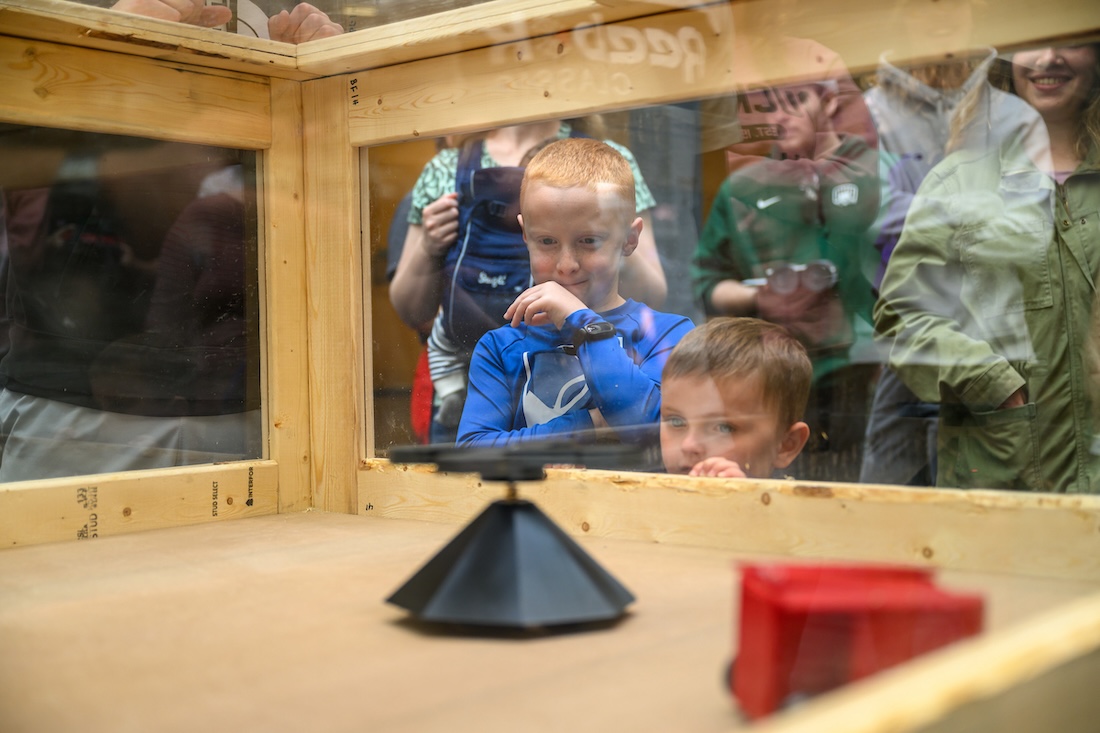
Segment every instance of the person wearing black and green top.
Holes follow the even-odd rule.
[[[695,291],[709,315],[754,316],[783,325],[806,346],[814,365],[815,386],[807,417],[813,432],[807,453],[843,453],[843,459],[816,461],[821,471],[806,465],[799,470],[800,477],[839,479],[857,477],[870,367],[853,366],[848,355],[856,339],[856,317],[869,321],[873,299],[863,260],[872,252],[867,233],[878,212],[877,152],[860,136],[837,132],[830,121],[836,109],[836,96],[827,82],[748,92],[739,97],[742,141],[726,150],[731,172],[720,187],[698,243],[693,265]]]

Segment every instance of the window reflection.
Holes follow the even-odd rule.
[[[294,44],[333,37],[345,33],[369,29],[479,4],[488,0],[418,0],[412,3],[396,3],[379,0],[316,0],[309,2],[278,0],[75,0],[81,4],[111,9],[116,11],[205,28],[215,29],[250,38],[259,38]]]
[[[0,179],[3,195],[3,352],[0,364],[0,480],[9,481],[260,457],[257,241],[254,155],[238,151],[115,136],[5,125],[0,136],[0,153],[8,163]]]
[[[1098,143],[1089,126],[1100,99],[1094,45],[1010,53],[966,46],[964,36],[948,54],[916,61],[885,51],[877,68],[849,74],[840,63],[823,64],[820,78],[743,88],[728,97],[607,115],[609,135],[632,151],[654,194],[652,228],[669,288],[668,309],[700,322],[717,315],[754,316],[784,325],[808,349],[814,368],[814,386],[805,418],[812,431],[806,450],[783,474],[813,480],[1088,492],[1095,480],[1091,396],[1098,371],[1091,329],[1092,287],[1098,275],[1094,192]],[[380,256],[390,213],[436,151],[422,142],[371,150],[372,247]],[[378,408],[379,448],[410,440],[407,397],[419,344],[413,335],[404,369],[389,374],[392,406]],[[407,332],[384,300],[384,281],[376,279],[375,333]]]
[[[1097,275],[1097,153],[1100,137],[1094,124],[1100,99],[1100,72],[1095,44],[1021,51],[996,62],[995,79],[1006,92],[985,84],[976,86],[953,121],[960,130],[957,148],[931,170],[916,193],[882,280],[875,324],[890,342],[890,365],[920,401],[941,403],[935,479],[938,485],[1057,491],[1091,491],[1099,477],[1089,399],[1096,373],[1086,355],[1092,341],[1091,313]]]
[[[347,9],[343,3],[322,2],[312,3],[300,2],[292,3],[244,0],[220,0],[209,2],[202,0],[85,0],[84,4],[94,5],[125,13],[198,27],[224,30],[237,35],[295,44],[337,36],[348,30],[354,30],[362,12]]]

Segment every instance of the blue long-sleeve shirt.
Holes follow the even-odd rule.
[[[569,315],[561,332],[553,327],[505,326],[485,334],[478,343],[472,357],[466,402],[458,432],[458,445],[475,446],[503,445],[515,441],[557,437],[594,428],[589,411],[597,407],[610,427],[615,428],[625,442],[645,431],[636,431],[659,422],[661,373],[669,352],[693,326],[689,318],[657,311],[629,299],[624,305],[601,314],[585,308]],[[571,348],[573,331],[601,319],[615,325],[616,335]]]

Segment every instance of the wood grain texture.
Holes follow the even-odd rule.
[[[266,78],[200,73],[170,63],[0,36],[0,118],[7,122],[142,136],[147,138],[251,149],[268,148],[271,138],[271,116],[269,82]]]
[[[265,235],[262,252],[265,276],[264,287],[266,338],[264,373],[268,399],[264,404],[270,457],[279,463],[279,508],[281,512],[306,510],[312,506],[310,459],[310,428],[307,277],[305,239],[305,208],[302,131],[302,97],[300,83],[272,79],[272,147],[264,159],[264,209]]]
[[[685,90],[695,97],[720,94],[733,89],[733,18],[724,5],[568,31],[429,60],[413,62],[360,74],[364,93],[347,101],[352,143],[362,145],[480,129],[540,119],[575,116],[685,98]]]
[[[539,119],[566,117],[725,94],[736,89],[820,76],[822,57],[835,58],[853,74],[874,69],[885,51],[895,63],[940,56],[953,49],[934,39],[914,47],[906,39],[906,20],[894,5],[873,0],[834,0],[815,4],[812,11],[785,10],[770,0],[724,3],[612,22],[613,17],[602,17],[604,26],[564,25],[540,34],[529,28],[526,35],[502,32],[495,45],[478,48],[474,42],[450,55],[362,71],[370,61],[353,54],[354,33],[344,41],[345,65],[325,65],[327,71],[353,70],[369,92],[348,104],[353,142],[360,145],[484,129]],[[1003,48],[1060,38],[1085,37],[1100,33],[1100,17],[1085,4],[1060,0],[1038,18],[1022,0],[1007,0],[1001,4],[975,6],[971,45]],[[428,18],[414,32],[427,35],[444,33]],[[309,69],[312,58],[308,47],[300,50],[300,64]],[[489,13],[484,5],[461,11]],[[450,41],[457,44],[462,31],[456,28]]]
[[[0,0],[0,30],[13,36],[110,51],[169,62],[192,65],[209,69],[261,74],[273,77],[302,80],[313,76],[297,69],[296,51],[294,45],[232,34],[221,31],[135,15],[59,0]]]
[[[356,469],[365,452],[364,426],[365,386],[363,347],[363,265],[361,253],[359,168],[357,151],[348,142],[346,119],[336,112],[347,93],[346,80],[337,77],[303,83],[306,250],[309,344],[313,507],[329,511],[354,512],[356,497]]]
[[[575,534],[808,557],[827,557],[1100,581],[1100,496],[1021,495],[1007,492],[922,489],[845,484],[812,484],[793,481],[725,480],[662,475],[550,469],[546,481],[521,484],[520,493],[536,502],[568,532]],[[503,485],[482,483],[477,476],[438,474],[428,467],[393,464],[379,460],[369,462],[360,476],[359,513],[451,523],[466,522],[489,501],[503,496]]]
[[[0,548],[108,537],[147,530],[271,514],[278,512],[278,470],[272,461],[258,461],[110,474],[38,481],[0,484]]]
[[[492,0],[486,2],[375,27],[338,37],[298,45],[298,65],[301,70],[318,75],[329,75],[394,65],[427,58],[433,58],[568,31],[578,27],[597,25],[666,11],[672,8],[694,5],[689,2],[602,2],[598,0],[557,0],[550,4],[543,0]]]
[[[587,552],[638,596],[627,617],[613,628],[512,638],[420,628],[383,600],[454,534],[456,528],[428,523],[307,512],[0,553],[0,646],[6,654],[0,669],[0,715],[5,733],[29,733],[47,730],[118,731],[385,731],[389,733],[556,731],[690,731],[701,733],[747,729],[721,680],[733,654],[738,584],[735,562],[750,557],[726,551],[587,537],[579,540]],[[955,572],[940,574],[943,582],[983,594],[990,612],[989,634],[899,670],[889,685],[846,696],[848,717],[825,717],[833,695],[817,698],[798,710],[802,731],[915,731],[917,721],[941,719],[969,701],[1013,689],[1014,680],[1045,674],[1058,659],[1073,659],[1094,645],[1099,618],[1094,585]],[[1020,728],[977,726],[976,731],[1012,731]],[[851,725],[808,725],[819,718]],[[1095,694],[1079,701],[1095,711]]]

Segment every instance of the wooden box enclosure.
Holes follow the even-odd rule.
[[[1,559],[11,582],[0,580],[0,617],[13,623],[47,609],[62,624],[80,620],[33,594],[14,566],[45,567],[39,581],[56,590],[72,578],[50,562],[85,564],[112,551],[71,542],[90,521],[73,498],[94,488],[96,535],[109,543],[139,529],[157,532],[126,538],[116,552],[173,551],[172,543],[214,543],[251,525],[259,537],[239,539],[261,555],[279,544],[264,531],[283,514],[300,538],[348,532],[352,521],[392,543],[381,547],[428,546],[448,532],[406,520],[448,525],[464,523],[500,491],[467,476],[447,476],[374,457],[370,243],[359,233],[372,231],[361,162],[372,145],[478,130],[496,125],[714,96],[741,84],[798,74],[780,61],[758,64],[753,79],[738,77],[733,39],[759,35],[771,0],[689,3],[499,0],[294,47],[118,14],[53,0],[0,0],[0,122],[124,134],[261,151],[261,208],[265,458],[258,461],[0,485],[0,545],[14,549]],[[988,634],[750,727],[760,731],[1094,730],[1100,707],[1087,686],[1100,671],[1100,498],[1037,496],[778,481],[717,481],[591,471],[555,470],[547,481],[524,491],[569,532],[640,558],[640,575],[664,553],[727,553],[726,568],[735,556],[809,557],[906,563],[998,578],[991,586],[1020,589],[1030,617],[1008,614]],[[813,37],[840,53],[852,69],[871,69],[892,29],[894,2],[827,0],[793,21],[789,34]],[[997,47],[1100,34],[1100,16],[1085,3],[1056,0],[1039,13],[1020,0],[1001,0],[972,40]],[[637,37],[690,37],[707,59],[685,71],[644,54],[625,60],[584,55],[593,33]],[[134,653],[120,630],[85,649],[123,659]],[[182,671],[174,689],[182,698],[206,696],[203,680]],[[114,730],[104,702],[86,711],[87,729]],[[136,580],[110,564],[82,571],[90,579]],[[135,705],[136,727],[159,728],[156,710]],[[210,516],[211,485],[235,501]],[[312,723],[325,730],[324,708],[312,711]],[[286,688],[294,687],[294,670],[280,669]],[[652,721],[653,728],[674,729],[674,719]],[[277,713],[281,701],[269,698],[263,706]],[[234,598],[229,593],[209,596],[215,604]],[[211,525],[245,517],[253,524]],[[303,514],[356,515],[311,519]],[[295,601],[308,614],[308,598]]]

